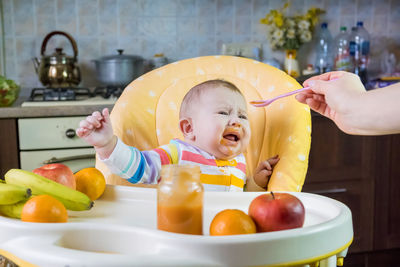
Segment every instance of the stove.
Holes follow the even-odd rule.
[[[21,106],[23,107],[34,106],[65,106],[88,105],[101,105],[114,104],[123,91],[123,88],[115,87],[97,87],[91,90],[92,89],[81,87],[72,87],[68,88],[33,88],[31,92],[30,96],[27,101],[23,102]]]

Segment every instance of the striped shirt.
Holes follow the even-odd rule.
[[[141,151],[136,148],[126,145],[119,138],[117,144],[109,159],[103,160],[112,173],[116,174],[121,177],[132,183],[155,184],[159,182],[161,166],[168,164],[195,165],[200,166],[201,172],[200,178],[206,192],[207,191],[228,191],[232,192],[239,191],[243,191],[244,184],[246,183],[246,166],[245,157],[241,154],[230,160],[221,160],[217,159],[212,155],[198,148],[183,141],[176,139],[171,140],[169,144],[161,146],[155,149],[146,151]]]

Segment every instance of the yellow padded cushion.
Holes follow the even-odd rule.
[[[179,128],[179,108],[185,94],[195,85],[210,79],[223,79],[233,83],[241,90],[247,101],[271,98],[275,96],[301,87],[293,78],[278,69],[254,60],[229,56],[206,56],[175,62],[145,74],[128,85],[112,110],[111,117],[114,132],[125,143],[136,147],[141,150],[148,150],[168,143],[171,138],[183,138]],[[248,177],[252,177],[254,170],[259,162],[277,154],[280,156],[280,161],[275,168],[268,186],[268,191],[301,191],[308,165],[308,160],[311,138],[311,118],[308,106],[301,104],[292,96],[279,100],[265,108],[256,108],[248,104],[249,117],[252,134],[249,146],[245,154],[247,163]],[[105,175],[108,183],[117,184],[131,185],[123,179],[111,174],[101,162],[97,161],[96,165]],[[250,179],[248,183],[248,189],[255,190],[262,190]]]

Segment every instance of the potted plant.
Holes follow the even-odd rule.
[[[311,41],[314,28],[321,14],[325,13],[325,11],[319,8],[312,7],[304,14],[299,14],[292,16],[288,16],[285,14],[290,3],[285,3],[283,7],[278,10],[272,9],[265,17],[260,20],[260,23],[268,25],[268,38],[272,49],[284,49],[286,54],[284,67],[286,72],[290,75],[295,78],[299,76],[299,70],[297,58],[297,51],[303,43]]]

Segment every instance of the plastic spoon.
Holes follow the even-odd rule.
[[[262,107],[266,106],[279,99],[285,97],[302,92],[303,91],[310,89],[310,87],[306,87],[299,89],[283,94],[270,99],[264,100],[260,100],[250,101],[250,105],[251,104],[256,107]]]

